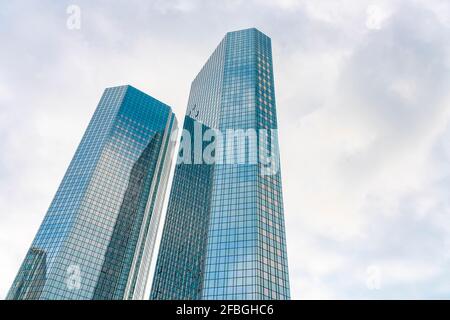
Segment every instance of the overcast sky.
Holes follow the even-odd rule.
[[[323,298],[450,298],[450,2],[446,0],[350,1],[325,0],[303,1],[288,0],[240,1],[137,0],[109,1],[0,0],[0,299],[5,296],[32,241],[105,87],[130,84],[172,106],[181,123],[184,116],[191,82],[227,31],[256,27],[272,38],[277,105],[279,121],[288,252],[292,297],[298,299]],[[67,29],[67,6],[77,4],[81,10],[81,30]]]

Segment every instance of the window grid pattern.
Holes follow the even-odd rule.
[[[166,217],[150,298],[170,300],[181,299],[200,299],[203,282],[205,256],[211,200],[213,166],[205,164],[181,164],[176,165]],[[191,143],[193,143],[194,135],[194,124],[195,120],[187,116],[183,128],[191,133]],[[203,133],[209,127],[202,126]],[[192,156],[194,151],[191,149]]]
[[[192,83],[188,104],[187,114],[190,118],[194,119],[211,128],[218,128],[220,112],[222,91],[223,72],[217,72],[217,70],[223,70],[225,47],[225,41],[222,41],[210,57]]]
[[[151,296],[152,299],[290,299],[280,174],[260,176],[260,164],[216,164],[211,166],[182,164],[176,167]],[[187,129],[194,119],[223,132],[229,129],[276,129],[277,125],[270,39],[256,29],[248,29],[227,34],[192,84],[185,125]],[[267,145],[257,144],[258,149],[279,152],[276,139]],[[235,145],[234,155],[249,152],[250,144]]]
[[[275,175],[258,175],[258,245],[258,253],[260,266],[258,270],[260,282],[262,286],[262,299],[290,299],[290,293],[285,232],[281,179],[281,169]],[[257,79],[256,106],[257,128],[266,130],[277,129],[276,107],[275,100],[271,43],[269,38],[259,35],[256,39]],[[280,162],[277,137],[269,135],[268,145],[259,145],[260,150],[277,157],[278,165]]]
[[[151,291],[150,299],[201,299],[204,273],[204,264],[206,253],[206,246],[208,235],[213,173],[214,166],[205,164],[178,164],[175,169],[162,237]],[[190,133],[192,146],[194,142],[194,121],[201,122],[203,131],[212,128],[218,128],[218,124],[220,113],[223,73],[216,71],[223,70],[225,47],[226,42],[222,41],[192,83],[188,104],[187,113],[184,122],[183,129]],[[193,148],[191,158],[193,159]]]
[[[7,297],[12,299],[123,299],[127,293],[126,288],[134,269],[146,268],[147,261],[141,264],[133,264],[135,253],[146,244],[148,237],[140,231],[142,223],[150,216],[161,214],[151,211],[148,201],[151,188],[162,167],[156,165],[161,152],[164,159],[171,153],[167,150],[168,123],[173,123],[174,116],[169,107],[132,87],[123,86],[106,89],[54,199]],[[166,191],[164,185],[152,189],[156,192]],[[28,261],[40,261],[39,267],[35,266]],[[43,258],[35,260],[36,252]]]
[[[260,165],[216,165],[214,173],[214,187],[209,231],[205,281],[203,292],[203,299],[290,299],[289,292],[281,187],[278,173],[274,176],[260,176]],[[220,127],[222,131],[229,129],[276,129],[275,106],[270,38],[254,29],[231,33],[227,35]],[[250,152],[250,144],[236,146],[235,154]],[[267,148],[272,151],[270,140],[268,146],[258,144],[258,148]],[[276,201],[268,196],[269,192],[277,195]]]

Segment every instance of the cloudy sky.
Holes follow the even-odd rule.
[[[191,81],[227,31],[256,27],[272,38],[280,135],[288,251],[292,296],[297,299],[328,298],[450,298],[450,2],[446,0],[364,0],[264,1],[126,0],[105,1],[0,0],[0,299],[5,296],[58,186],[105,87],[129,83],[173,106],[179,120],[183,119]],[[67,28],[67,7],[73,4],[81,8],[81,29]]]

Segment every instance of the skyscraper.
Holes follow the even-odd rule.
[[[278,144],[276,133],[277,125],[271,45],[271,39],[255,28],[228,33],[215,50],[192,83],[179,154],[174,176],[150,298],[155,299],[289,299],[290,295],[285,238],[285,232]],[[234,137],[229,135],[240,132],[250,139],[254,133],[256,144],[249,139],[237,145],[233,145]],[[275,164],[275,170],[267,170],[267,164],[261,160],[264,153],[270,153]],[[204,154],[208,150],[209,142],[215,142],[217,147],[211,154],[216,161],[205,161]],[[235,157],[243,157],[244,161],[235,162]],[[225,156],[228,161],[217,161]],[[184,145],[194,145],[188,148]]]
[[[130,86],[120,86],[106,89],[43,221],[8,294],[6,299],[138,299],[143,297],[149,271],[150,262],[173,153],[173,142],[170,138],[171,132],[177,128],[177,121],[170,107]]]

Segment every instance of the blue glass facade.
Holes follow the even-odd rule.
[[[170,107],[130,86],[122,86],[106,89],[43,221],[8,294],[7,299],[139,299],[143,297],[169,172],[174,145],[169,136],[178,126]]]
[[[261,174],[264,164],[248,162],[244,163],[187,164],[182,162],[176,166],[150,299],[290,299],[280,169],[270,174]],[[194,123],[200,123],[203,131],[211,128],[221,132],[255,130],[258,142],[254,147],[249,143],[234,148],[233,153],[250,157],[252,153],[270,152],[279,165],[278,142],[276,136],[270,135],[267,144],[260,142],[260,130],[276,132],[277,124],[271,46],[271,39],[254,28],[228,33],[213,53],[192,84],[184,126],[185,130],[195,136]]]

